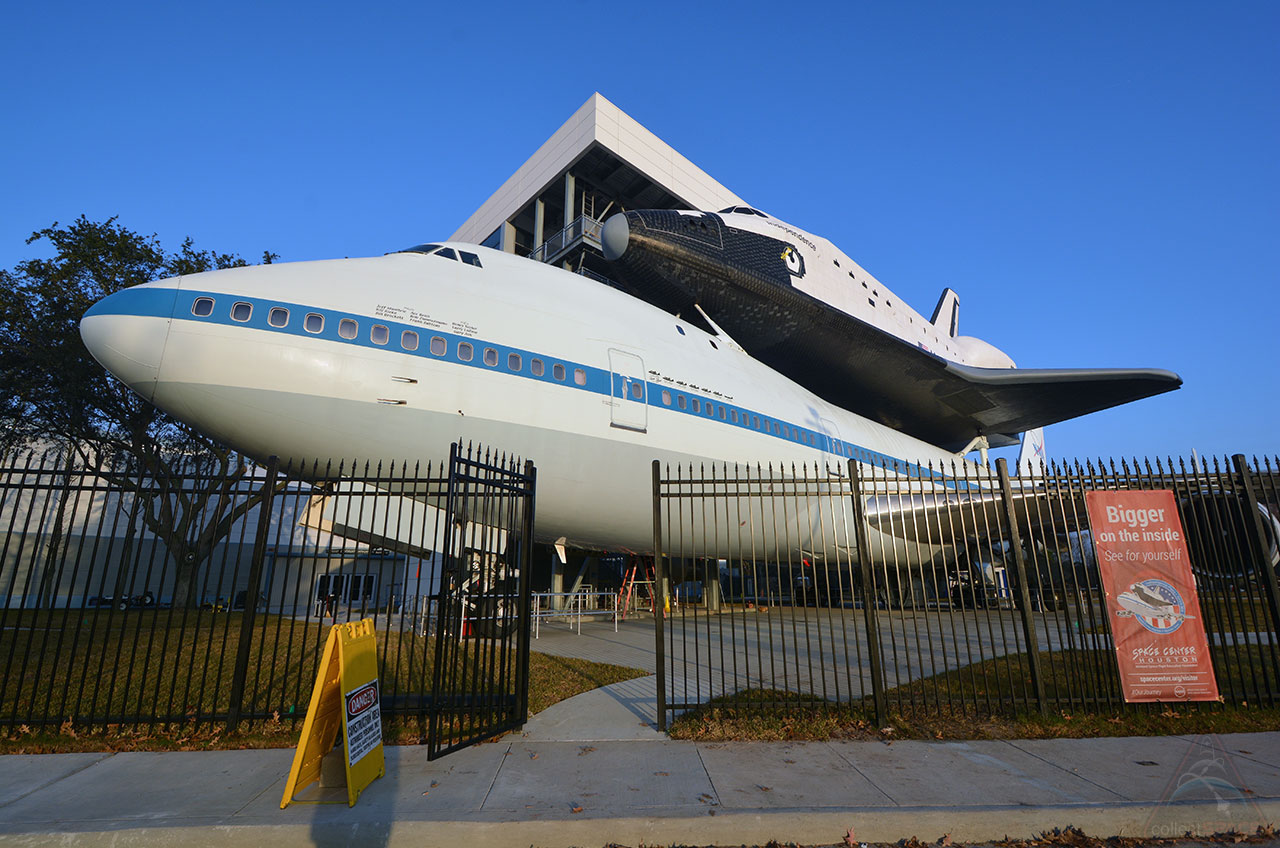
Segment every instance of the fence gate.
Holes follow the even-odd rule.
[[[383,718],[416,724],[433,757],[521,724],[526,714],[529,646],[529,567],[535,479],[533,465],[510,456],[454,445],[448,463],[362,463],[271,459],[264,467],[219,456],[171,458],[160,475],[124,455],[108,459],[59,453],[0,456],[0,727],[74,726],[78,732],[116,733],[118,728],[253,725],[292,730],[302,720],[329,630],[338,623],[372,618],[377,635]]]
[[[530,461],[521,471],[516,463],[504,459],[463,455],[456,444],[451,451],[445,515],[447,519],[434,650],[427,740],[429,760],[521,726],[527,717],[531,588],[530,572],[534,510],[535,471]]]

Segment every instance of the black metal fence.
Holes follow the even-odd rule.
[[[264,467],[247,464],[215,473],[195,461],[178,462],[163,473],[122,460],[85,467],[56,452],[4,458],[0,471],[0,725],[145,725],[301,719],[329,628],[334,623],[373,617],[378,637],[383,714],[415,716],[433,730],[442,750],[490,728],[522,723],[527,706],[528,614],[528,580],[534,485],[534,468],[509,457],[455,445],[448,464],[270,462]]]
[[[1053,466],[1038,474],[1010,477],[1003,459],[993,469],[966,463],[945,468],[848,465],[783,469],[735,466],[654,468],[655,547],[663,609],[656,632],[660,724],[674,713],[728,694],[741,706],[774,709],[820,701],[864,704],[880,719],[892,710],[1002,714],[1041,710],[1111,710],[1124,704],[1084,500],[1089,490],[1172,489],[1185,530],[1220,693],[1227,703],[1274,706],[1280,698],[1280,601],[1275,570],[1280,561],[1280,472],[1273,460],[1249,464],[1239,455],[1230,461]]]

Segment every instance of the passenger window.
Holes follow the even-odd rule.
[[[345,318],[340,320],[338,329],[338,333],[341,338],[348,339],[355,339],[358,334],[358,326],[355,320]]]
[[[724,406],[719,406],[717,409],[719,420],[726,420],[726,412]]]
[[[509,353],[508,358],[508,370],[515,372],[520,372],[522,369],[522,359],[519,353]]]
[[[541,377],[544,373],[544,364],[542,360],[538,358],[533,358],[531,361],[531,371],[534,377]]]
[[[203,297],[199,297],[194,302],[192,306],[192,314],[199,317],[206,317],[212,314],[214,303],[213,298]]]
[[[446,341],[443,337],[433,336],[430,342],[430,351],[433,355],[440,356],[446,355],[447,351],[447,345]]]
[[[496,350],[492,348],[484,348],[483,361],[486,366],[496,366],[498,363],[498,354]]]
[[[735,410],[730,410],[730,417],[731,423],[737,424],[739,419],[738,412]]]
[[[640,400],[643,395],[643,386],[641,382],[634,380],[630,382],[630,392],[633,399]]]
[[[463,251],[459,251],[462,261],[466,264],[478,267],[482,267],[479,257],[476,254]]]
[[[715,409],[714,404],[707,403],[705,409],[707,417],[715,417]]]
[[[324,317],[317,313],[308,313],[304,320],[304,327],[307,332],[317,334],[323,331],[324,325]]]
[[[238,322],[246,322],[250,319],[252,312],[252,305],[246,302],[236,302],[231,309],[231,315],[232,319]]]
[[[687,401],[685,395],[681,395],[677,397],[677,405],[680,410],[685,410],[687,406]]]
[[[289,318],[289,309],[282,307],[272,307],[268,314],[268,322],[272,327],[282,328],[287,326]]]
[[[560,363],[555,363],[553,366],[553,376],[556,381],[564,381],[566,374],[564,365]]]
[[[419,338],[416,331],[408,330],[403,330],[401,338],[401,344],[402,348],[408,351],[417,351],[419,344]]]
[[[456,261],[457,257],[454,250],[446,247],[436,252],[435,255]]]
[[[383,325],[373,325],[371,329],[371,340],[374,344],[381,345],[386,345],[389,340],[389,329]]]
[[[457,349],[457,354],[459,359],[464,362],[470,362],[473,358],[473,348],[470,342],[459,342]]]
[[[758,416],[752,415],[752,427],[756,429],[760,429],[760,422]]]
[[[574,368],[574,381],[576,385],[585,386],[586,382],[586,375],[584,369],[578,368]]]
[[[700,399],[696,398],[691,398],[691,408],[694,413],[701,413],[701,403]]]
[[[661,398],[663,405],[667,406],[671,406],[672,401],[670,392],[664,388],[661,393]]]

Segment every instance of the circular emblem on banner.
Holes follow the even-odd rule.
[[[1121,593],[1117,599],[1122,608],[1116,614],[1123,617],[1134,617],[1143,628],[1156,634],[1166,634],[1174,632],[1181,626],[1186,616],[1185,604],[1179,593],[1171,584],[1159,579],[1153,578],[1133,583],[1127,591]]]

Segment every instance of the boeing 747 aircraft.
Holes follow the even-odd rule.
[[[749,355],[728,337],[709,332],[635,297],[564,270],[472,244],[425,244],[381,257],[236,268],[156,281],[112,294],[86,312],[80,328],[88,349],[109,371],[155,405],[251,456],[343,460],[355,458],[440,459],[459,436],[532,458],[539,468],[536,538],[577,548],[643,551],[652,549],[651,462],[823,463],[840,470],[851,460],[948,482],[938,469],[964,460],[951,451],[835,404]]]

